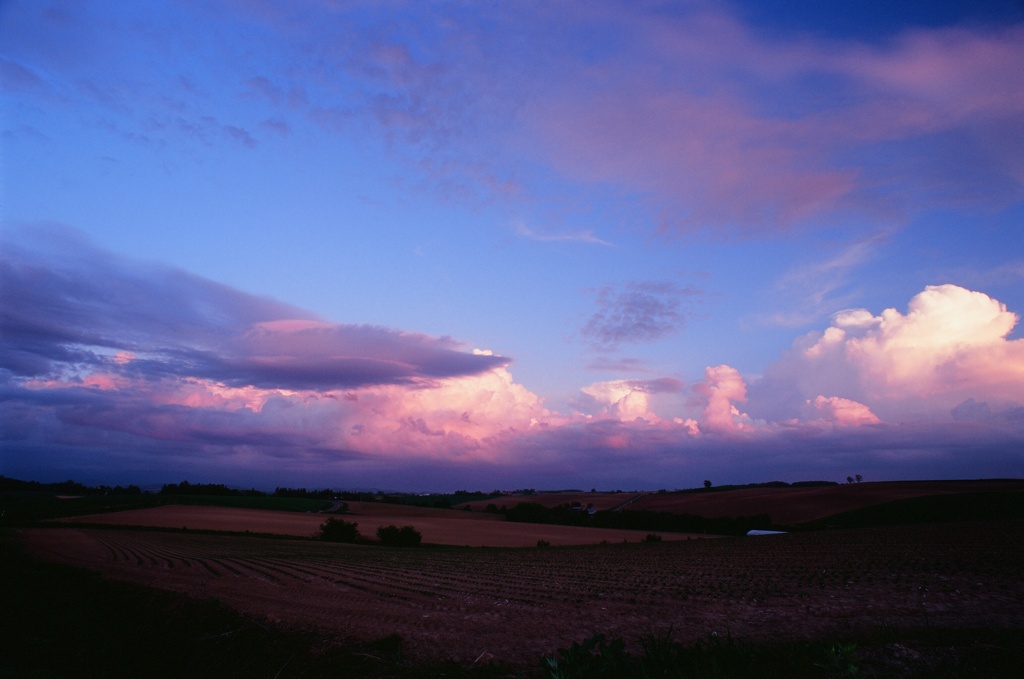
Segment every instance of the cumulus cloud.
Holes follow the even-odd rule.
[[[734,368],[724,364],[713,367],[708,367],[705,372],[705,383],[696,385],[695,390],[706,398],[706,403],[699,421],[701,431],[720,433],[734,432],[750,428],[749,418],[737,408],[736,403],[744,403],[747,399],[747,387],[741,374]]]
[[[829,421],[841,426],[856,426],[881,423],[879,418],[873,414],[868,407],[855,401],[838,397],[827,397],[818,395],[813,402],[813,406]]]
[[[917,417],[948,417],[952,408],[976,399],[1000,410],[1021,405],[1022,398],[1020,386],[1024,381],[1024,341],[1007,338],[1019,319],[1005,305],[983,293],[949,284],[930,286],[910,300],[906,313],[891,307],[876,315],[865,309],[850,309],[834,315],[831,327],[800,339],[786,356],[767,370],[764,378],[755,389],[758,410],[779,420],[798,415],[800,404],[812,403],[816,409],[836,413],[834,397],[865,407],[864,422],[874,417],[895,420]]]
[[[684,383],[672,378],[657,378],[646,380],[633,379],[598,382],[587,386],[581,389],[581,393],[598,405],[600,415],[626,421],[639,419],[657,423],[660,419],[650,408],[650,396],[656,394],[675,394],[683,391]]]

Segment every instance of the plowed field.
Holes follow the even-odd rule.
[[[24,534],[30,552],[47,559],[94,569],[110,577],[218,599],[255,617],[297,627],[316,629],[329,636],[372,640],[398,633],[414,657],[472,661],[485,652],[510,663],[534,665],[542,654],[599,632],[631,641],[646,631],[662,632],[672,627],[677,641],[697,640],[712,632],[753,640],[832,638],[885,628],[999,629],[1024,630],[1024,549],[1024,522],[1010,521],[838,531],[764,537],[534,549],[463,548],[441,547],[402,549],[261,538],[131,530],[71,528],[31,529]]]

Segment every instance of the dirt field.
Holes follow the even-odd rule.
[[[220,600],[255,617],[297,627],[316,629],[329,636],[370,640],[400,633],[410,654],[424,658],[446,657],[471,662],[485,652],[510,663],[534,665],[542,654],[599,632],[631,641],[647,631],[662,632],[673,627],[677,641],[698,640],[713,632],[749,640],[831,639],[886,629],[955,629],[1024,630],[1024,549],[1024,521],[1008,521],[835,531],[765,537],[541,549],[390,548],[249,537],[69,527],[26,530],[29,553],[63,563],[91,568],[111,577]]]
[[[381,503],[351,502],[348,513],[336,518],[358,523],[362,536],[373,538],[380,525],[414,526],[422,534],[424,543],[437,545],[507,547],[534,547],[539,540],[545,540],[553,546],[598,544],[603,543],[640,542],[648,535],[648,531],[640,531],[529,524],[506,522],[498,515],[471,511],[431,509]],[[65,523],[76,523],[244,532],[310,537],[317,534],[320,526],[328,517],[323,514],[177,505],[60,519]],[[681,533],[658,532],[664,540],[684,540],[694,536]]]

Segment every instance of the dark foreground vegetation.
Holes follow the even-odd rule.
[[[272,494],[254,490],[238,490],[228,488],[222,484],[191,484],[186,481],[176,484],[165,484],[158,493],[144,492],[137,486],[86,486],[71,480],[58,483],[43,484],[33,481],[24,481],[0,476],[0,527],[24,526],[48,519],[145,508],[174,504],[229,507],[286,511],[323,511],[332,506],[332,500],[324,496],[325,491],[305,491],[298,493],[290,489],[279,489]]]
[[[488,505],[487,510],[503,515],[507,521],[571,526],[709,534],[718,535],[743,535],[752,529],[775,529],[769,514],[764,514],[748,517],[710,517],[644,510],[620,510],[588,512],[580,503],[550,507],[534,502],[520,502],[511,508]]]
[[[357,523],[331,517],[321,525],[318,537],[322,540],[331,542],[352,543],[371,543],[366,537],[360,534]],[[388,525],[379,527],[376,532],[378,543],[385,546],[406,547],[418,547],[422,541],[422,534],[413,526],[402,526]]]

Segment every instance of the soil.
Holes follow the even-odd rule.
[[[402,549],[368,545],[337,545],[313,541],[161,531],[62,527],[27,529],[23,535],[30,554],[56,562],[93,569],[108,577],[218,600],[257,619],[317,632],[328,638],[374,641],[398,633],[411,657],[469,662],[484,656],[514,665],[535,666],[539,656],[599,633],[634,643],[644,632],[671,633],[676,641],[690,642],[716,635],[754,641],[854,638],[894,630],[991,630],[1003,633],[1024,630],[1024,549],[1024,521],[996,521],[847,530],[761,537],[529,549],[434,547]]]

